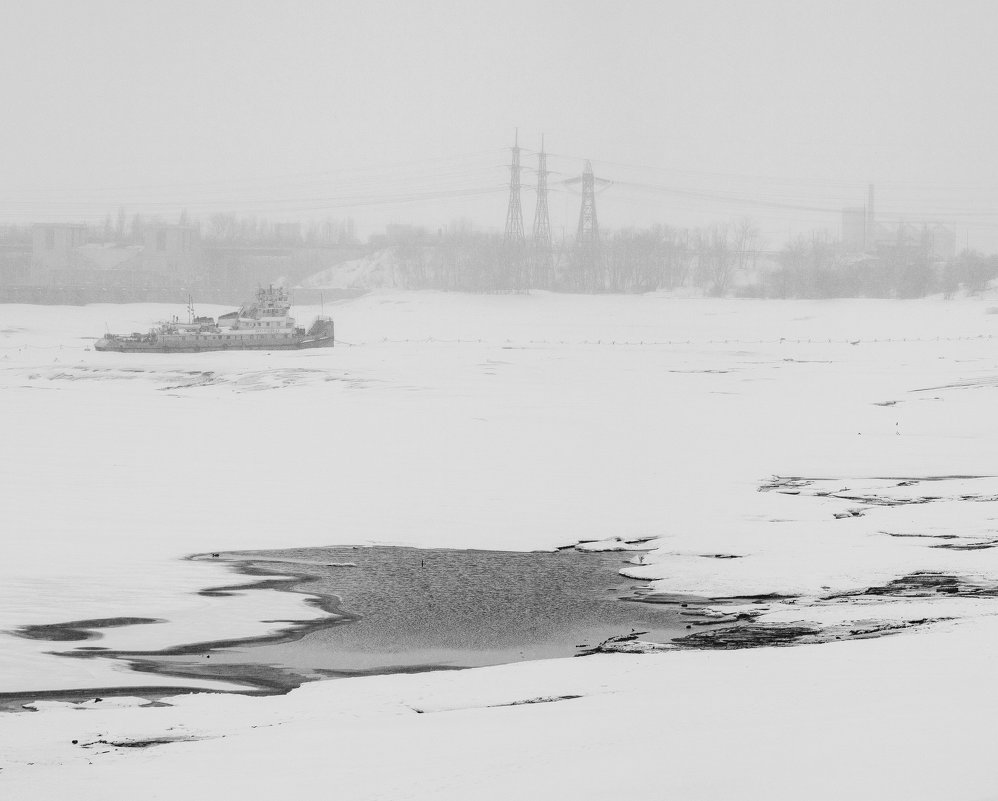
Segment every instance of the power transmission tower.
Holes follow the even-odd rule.
[[[510,169],[509,197],[505,233],[505,242],[523,243],[524,238],[522,212],[520,198],[520,149],[518,145],[518,130],[517,128],[512,154]]]
[[[599,232],[595,201],[595,179],[592,169],[591,162],[587,159],[581,179],[582,187],[582,196],[576,244],[580,246],[590,246],[599,247]]]
[[[552,241],[548,207],[548,191],[546,159],[543,133],[542,136],[541,149],[538,155],[536,194],[536,203],[532,234],[534,249],[534,272],[533,280],[535,286],[548,287],[553,283]]]
[[[547,181],[548,171],[546,165],[546,154],[544,148],[544,138],[542,134],[542,145],[538,157],[536,196],[536,205],[533,226],[533,238],[535,247],[540,250],[550,250],[552,244],[549,218],[547,192],[548,192]]]
[[[593,174],[591,162],[586,160],[581,180],[582,195],[576,243],[579,288],[584,291],[590,291],[602,288],[599,228],[595,200],[595,188],[596,180]]]
[[[500,271],[493,276],[492,291],[504,292],[525,290],[527,282],[524,275],[524,241],[523,220],[520,193],[521,186],[520,177],[521,168],[517,129],[511,153],[509,197]]]

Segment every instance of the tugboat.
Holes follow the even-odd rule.
[[[331,317],[319,315],[308,329],[297,327],[294,319],[289,313],[291,305],[285,288],[271,286],[257,290],[255,301],[218,318],[195,316],[192,303],[188,307],[190,321],[183,323],[176,318],[155,327],[146,334],[134,333],[127,335],[106,334],[93,345],[97,351],[178,353],[226,350],[287,350],[334,346],[334,324]]]

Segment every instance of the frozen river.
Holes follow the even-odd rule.
[[[301,755],[267,772],[249,771],[238,790],[250,799],[281,792],[329,753],[339,754],[338,779],[358,798],[523,796],[503,779],[501,753],[551,779],[547,794],[606,795],[619,789],[620,765],[655,764],[686,798],[734,798],[742,775],[774,787],[772,797],[986,797],[992,785],[979,733],[998,707],[992,687],[998,576],[995,461],[998,316],[979,300],[778,302],[637,297],[478,296],[384,292],[337,305],[333,314],[346,345],[320,353],[204,354],[130,358],[89,349],[103,330],[139,330],[177,310],[152,306],[4,307],[0,330],[0,485],[4,490],[4,557],[0,564],[0,692],[184,684],[182,677],[133,672],[122,659],[69,659],[50,652],[86,647],[138,653],[274,635],[293,621],[312,621],[317,628],[294,647],[294,670],[360,672],[431,662],[438,667],[508,660],[519,655],[555,656],[679,610],[615,601],[634,585],[667,595],[769,599],[723,606],[722,613],[752,614],[751,626],[815,632],[793,647],[533,659],[475,669],[311,682],[277,699],[203,694],[170,698],[170,708],[133,709],[143,698],[74,704],[42,703],[38,714],[1,716],[0,736],[10,797],[38,797],[72,784],[81,798],[129,797],[155,776],[167,798],[192,793],[190,764],[219,765],[240,783],[242,766],[273,752]],[[225,559],[184,559],[193,554],[341,547],[346,544],[401,548],[394,575],[304,565],[364,618],[329,628],[307,594],[273,588],[204,595],[203,589],[250,582]],[[580,594],[637,615],[596,630],[556,629],[530,602],[520,555],[508,555],[509,572],[476,567],[469,551],[547,552],[552,572],[536,577],[547,601],[571,613]],[[12,635],[19,627],[118,617],[163,621],[102,629],[98,640],[56,643]],[[132,737],[175,737],[178,732],[207,741],[105,757],[71,743]],[[551,553],[584,540],[645,540],[643,556]],[[397,786],[370,761],[388,747],[419,782]],[[253,661],[270,648],[276,665],[291,658],[287,643],[223,649]],[[410,594],[426,571],[437,572],[455,606],[428,592]],[[947,732],[945,748],[913,760],[926,730]],[[491,625],[461,628],[462,607],[484,603]],[[448,787],[442,776],[456,763],[478,786]],[[416,563],[413,548],[452,554],[450,563]],[[862,785],[851,771],[828,775],[829,760],[864,765]],[[325,636],[343,658],[337,665],[316,659]],[[584,581],[573,570],[602,561],[600,576]],[[198,674],[188,685],[239,688]],[[432,771],[438,743],[446,743],[447,763]],[[440,611],[460,637],[433,627]],[[378,648],[367,653],[356,638],[364,629]],[[357,561],[333,550],[326,563]],[[504,611],[488,599],[518,598]]]

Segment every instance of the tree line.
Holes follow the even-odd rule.
[[[662,225],[623,229],[604,235],[598,246],[581,248],[568,243],[545,250],[528,243],[507,242],[501,235],[477,231],[468,225],[450,226],[432,233],[423,228],[403,227],[380,239],[378,245],[395,249],[395,285],[406,288],[483,292],[515,292],[536,289],[586,293],[635,293],[691,287],[714,296],[727,294],[735,275],[757,264],[759,231],[750,221],[717,224],[701,229],[680,229]]]
[[[882,247],[872,254],[849,253],[827,233],[795,237],[777,251],[767,251],[752,220],[743,219],[690,229],[661,225],[605,231],[597,247],[579,248],[571,240],[546,249],[505,241],[501,235],[476,229],[470,221],[460,219],[438,229],[394,224],[361,242],[353,219],[328,219],[289,223],[252,216],[217,214],[203,220],[191,220],[185,212],[178,223],[195,227],[209,254],[218,248],[261,247],[259,252],[210,258],[206,268],[216,281],[238,284],[281,277],[294,282],[331,267],[344,258],[353,259],[388,249],[392,251],[390,284],[401,288],[480,292],[524,292],[533,289],[583,293],[632,293],[685,290],[704,295],[779,298],[828,298],[847,297],[914,298],[934,294],[979,293],[998,277],[998,257],[968,250],[949,260],[935,259],[927,247]],[[147,228],[164,224],[164,219],[119,211],[88,230],[89,242],[143,244]],[[0,247],[30,249],[32,238],[30,225],[0,225]],[[23,268],[15,251],[4,254],[4,274]]]
[[[840,244],[824,234],[797,237],[788,243],[777,255],[775,268],[761,273],[754,283],[741,289],[740,295],[777,298],[834,298],[857,297],[882,298],[915,298],[938,294],[948,297],[958,292],[977,294],[985,290],[990,282],[998,277],[998,256],[967,250],[950,259],[936,259],[926,247],[882,247],[873,254],[852,254],[844,251]]]

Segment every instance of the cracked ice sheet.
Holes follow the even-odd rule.
[[[957,619],[998,615],[998,605],[993,598],[940,597],[936,598],[911,598],[884,600],[865,599],[850,603],[843,602],[812,604],[773,603],[754,608],[766,610],[754,622],[786,624],[800,622],[832,626],[871,621],[899,623],[914,620]],[[738,611],[749,611],[750,607],[744,607]]]
[[[71,659],[50,656],[51,652],[70,652],[77,647],[99,647],[114,650],[153,650],[195,642],[260,636],[276,629],[275,620],[306,620],[324,616],[323,612],[303,602],[306,596],[271,590],[239,591],[224,597],[205,597],[196,593],[203,587],[245,583],[254,579],[230,573],[221,566],[166,559],[125,559],[116,560],[111,568],[97,563],[81,573],[78,560],[69,565],[50,559],[47,569],[60,570],[59,580],[42,580],[4,571],[4,594],[7,600],[0,611],[0,626],[6,633],[27,624],[56,623],[127,616],[159,619],[163,622],[86,630],[96,633],[93,639],[70,641],[36,640],[4,635],[0,658],[1,692],[116,686],[191,686],[224,688],[238,686],[226,683],[157,676],[129,671],[123,664],[101,658]]]
[[[834,519],[834,512],[858,506],[848,501],[760,493],[744,502],[770,507],[768,513],[759,513],[737,533],[721,532],[716,547],[741,548],[750,557],[711,566],[690,558],[667,560],[666,547],[648,557],[668,566],[667,573],[652,567],[638,568],[638,574],[644,578],[664,577],[657,587],[676,592],[681,587],[712,585],[715,595],[730,595],[751,584],[756,591],[813,596],[857,590],[885,583],[900,576],[919,571],[931,571],[998,579],[998,549],[960,550],[964,546],[989,545],[998,535],[998,505],[993,501],[983,502],[952,500],[892,507],[857,505],[864,510],[862,516]],[[989,494],[998,489],[996,479],[979,479],[972,482],[974,491]],[[937,482],[940,492],[947,493],[950,483],[969,488],[970,482]],[[776,525],[763,523],[766,517],[788,521]]]
[[[998,549],[962,550],[934,547],[942,544],[987,542],[998,536],[998,503],[959,501],[892,507],[869,507],[861,517],[834,519],[832,511],[856,505],[845,501],[749,492],[738,498],[742,508],[754,517],[736,526],[671,532],[654,543],[659,548],[645,556],[643,565],[626,567],[627,575],[650,581],[657,592],[723,597],[766,594],[821,596],[878,586],[905,574],[922,571],[989,576],[998,584]],[[713,559],[700,556],[707,553],[732,553],[744,556],[737,559]],[[927,537],[896,537],[888,532],[917,533]],[[932,539],[933,535],[956,535],[958,539]],[[998,490],[998,482],[991,480],[989,487]]]
[[[33,715],[0,716],[4,763],[0,784],[11,798],[54,798],[68,786],[81,801],[155,796],[164,798],[239,797],[250,801],[312,790],[330,780],[330,754],[335,754],[335,793],[350,799],[414,799],[603,798],[619,796],[622,770],[652,764],[662,774],[644,794],[701,801],[735,798],[838,800],[843,798],[978,799],[993,793],[992,743],[981,731],[998,712],[993,676],[998,628],[991,619],[883,639],[784,649],[553,660],[454,673],[377,677],[307,685],[281,698],[178,696],[175,707],[150,709],[50,709]],[[144,749],[80,746],[100,739],[117,742],[168,737],[196,739]],[[519,701],[578,694],[582,698],[561,702],[501,706]]]

